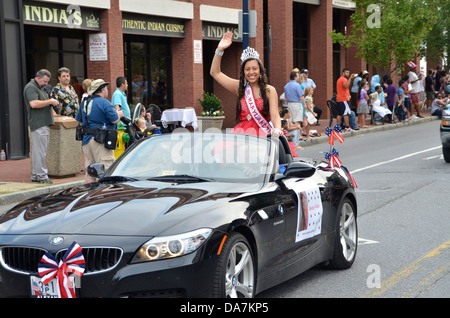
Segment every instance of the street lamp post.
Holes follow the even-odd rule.
[[[243,50],[245,50],[249,45],[249,15],[248,4],[248,0],[243,0],[243,18],[242,20],[243,24],[242,28],[243,32]]]

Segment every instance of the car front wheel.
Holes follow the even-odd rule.
[[[221,298],[250,298],[254,297],[255,287],[255,265],[252,251],[248,242],[244,236],[239,233],[232,233],[226,240],[219,257],[219,262],[216,274],[214,288],[214,296]]]
[[[443,153],[444,160],[448,163],[450,163],[450,148],[443,147],[442,149]]]
[[[347,197],[343,202],[340,209],[336,224],[336,236],[335,240],[333,258],[330,262],[330,267],[337,269],[346,269],[351,267],[354,261],[356,256],[358,235],[356,215],[354,207],[350,200]]]

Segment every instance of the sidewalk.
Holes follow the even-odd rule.
[[[0,163],[0,206],[8,204],[18,203],[31,197],[69,188],[75,186],[84,184],[85,173],[83,156],[82,154],[80,172],[74,176],[62,177],[49,177],[53,181],[53,185],[48,185],[33,183],[30,181],[31,175],[31,165],[30,158],[19,160],[8,160]],[[354,135],[358,135],[386,130],[399,128],[422,123],[437,119],[438,118],[430,115],[430,110],[421,111],[424,118],[414,119],[406,123],[400,123],[392,124],[386,123],[383,125],[369,125],[369,128],[351,132],[343,132],[342,135],[346,138]],[[314,137],[312,141],[301,141],[300,144],[303,148],[313,144],[325,143],[329,141],[325,131],[330,119],[322,119],[319,126],[312,127],[312,130],[317,130],[321,135],[321,137]],[[336,120],[333,120],[332,128],[336,124]],[[301,156],[301,149],[296,152]],[[369,123],[369,119],[365,122]]]

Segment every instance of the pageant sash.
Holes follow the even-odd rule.
[[[272,130],[272,127],[261,114],[257,108],[254,98],[253,93],[253,89],[248,84],[245,89],[245,100],[247,104],[247,106],[253,119],[258,125],[266,134],[270,134]]]

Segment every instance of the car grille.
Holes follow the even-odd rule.
[[[25,274],[38,275],[38,265],[41,261],[42,256],[47,252],[43,249],[26,247],[4,247],[0,249],[0,262],[2,266],[8,269]],[[84,275],[94,274],[112,269],[119,263],[123,253],[120,248],[110,247],[83,247],[82,251],[86,264]],[[67,250],[62,250],[56,253],[56,259],[61,259],[66,251]]]

